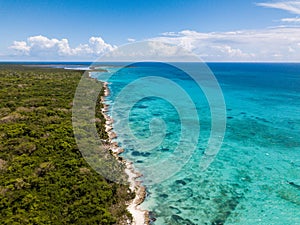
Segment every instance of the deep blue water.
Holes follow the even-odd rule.
[[[174,67],[165,64],[143,63],[124,68],[110,68],[108,73],[92,74],[99,79],[108,81],[111,93],[107,101],[111,106],[111,113],[115,121],[114,128],[118,134],[117,142],[126,150],[122,156],[134,163],[136,169],[144,175],[141,179],[147,187],[148,195],[142,207],[150,211],[154,224],[286,224],[300,224],[300,64],[242,63],[208,63],[222,90],[226,106],[226,132],[220,151],[206,170],[201,170],[198,166],[206,148],[211,128],[211,108],[206,97],[189,75]],[[171,175],[165,178],[165,172]],[[171,173],[167,167],[173,168]],[[200,127],[200,134],[196,133]],[[156,80],[162,78],[168,80]],[[165,179],[155,179],[161,177]]]

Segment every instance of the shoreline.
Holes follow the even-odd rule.
[[[101,97],[101,103],[103,104],[103,108],[101,110],[104,117],[106,121],[105,124],[105,131],[107,132],[109,139],[109,144],[112,151],[117,160],[118,160],[122,163],[124,163],[126,167],[125,172],[128,176],[128,180],[130,185],[129,187],[131,191],[135,193],[135,198],[128,203],[127,209],[133,217],[133,221],[128,224],[135,225],[149,225],[150,223],[149,212],[140,208],[140,204],[143,203],[146,197],[146,188],[142,185],[140,181],[136,180],[143,175],[135,170],[133,163],[123,159],[121,160],[118,155],[125,151],[117,143],[113,141],[117,136],[113,129],[113,118],[112,118],[106,114],[109,110],[109,105],[105,104],[105,99],[109,94],[108,82],[101,81],[103,84],[104,92],[104,96]]]

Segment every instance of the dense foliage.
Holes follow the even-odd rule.
[[[0,224],[106,224],[119,224],[131,217],[127,211],[125,202],[134,196],[129,193],[128,186],[115,184],[107,181],[93,170],[82,157],[75,142],[72,127],[72,102],[76,87],[82,75],[82,72],[57,69],[35,68],[19,66],[2,66],[0,68]],[[98,129],[102,138],[107,138],[107,134],[103,130],[103,124],[97,124]]]

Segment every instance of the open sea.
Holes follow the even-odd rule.
[[[213,106],[205,93],[188,74],[174,66],[158,63],[138,63],[123,68],[115,67],[104,67],[109,72],[93,73],[92,77],[109,82],[110,94],[106,101],[110,106],[110,114],[114,120],[114,128],[118,136],[116,140],[126,151],[120,156],[134,163],[136,170],[143,174],[141,180],[147,189],[147,196],[141,208],[149,210],[154,225],[168,224],[172,225],[197,224],[219,225],[224,224],[250,225],[254,224],[271,225],[281,225],[300,224],[300,64],[274,63],[208,63],[209,68],[215,76],[224,96],[226,127],[224,138],[220,149],[206,169],[199,168],[199,163],[204,156],[208,143],[214,117],[211,112]],[[193,67],[193,62],[184,66]]]

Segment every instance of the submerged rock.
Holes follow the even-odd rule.
[[[151,155],[152,154],[148,152],[144,152],[140,154],[144,157],[147,157]]]
[[[235,209],[239,203],[240,199],[241,198],[236,196],[230,198],[226,201],[220,204],[219,207],[219,211],[216,216],[215,219],[212,220],[211,225],[221,225],[225,224],[225,223],[227,219],[230,215]]]
[[[186,182],[183,180],[176,180],[175,183],[177,184],[186,185]]]
[[[141,154],[141,153],[137,151],[133,151],[131,154],[133,155],[131,156],[140,156]]]
[[[288,182],[290,185],[300,190],[300,184],[296,184],[295,182]]]
[[[226,222],[221,220],[220,220],[216,220],[212,222],[211,225],[222,225]]]
[[[159,197],[166,198],[168,198],[169,195],[167,194],[160,194]]]
[[[181,210],[176,207],[172,206],[169,206],[169,207],[172,211],[172,212],[177,214],[181,214]]]
[[[144,105],[139,105],[138,108],[143,109],[148,108],[148,106]]]
[[[188,219],[185,219],[177,215],[172,215],[169,221],[168,220],[168,224],[173,225],[194,225],[194,223]]]
[[[156,217],[155,219],[156,216],[154,212],[150,211],[149,210],[149,214],[150,224],[151,224],[156,221]]]

